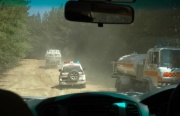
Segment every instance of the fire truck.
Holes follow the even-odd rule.
[[[45,65],[46,67],[53,66],[57,66],[61,64],[61,51],[56,49],[50,49],[46,51],[45,58]]]
[[[112,62],[113,64],[113,72],[112,77],[117,79],[116,80],[115,87],[118,92],[133,90],[144,92],[160,87],[172,84],[176,84],[180,83],[180,47],[168,46],[155,46],[154,48],[150,48],[147,52],[147,54],[142,54],[134,53],[120,57],[117,62]]]

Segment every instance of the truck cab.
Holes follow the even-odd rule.
[[[113,62],[113,72],[112,77],[114,78],[118,78],[116,79],[115,88],[119,91],[123,91],[123,90],[127,91],[130,89],[136,89],[136,91],[148,91],[155,88],[168,85],[180,83],[180,47],[172,46],[155,46],[154,48],[150,48],[147,52],[146,54],[140,54],[134,53],[127,55],[121,56],[118,60],[117,62]]]
[[[144,67],[144,72],[143,76],[144,78],[148,78],[152,80],[153,84],[153,86],[161,86],[171,84],[175,84],[180,83],[180,48],[178,47],[156,47],[148,50],[147,55],[146,61]]]

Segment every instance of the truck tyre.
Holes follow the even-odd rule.
[[[57,87],[61,90],[63,90],[64,86],[59,84],[59,87]]]
[[[119,84],[121,84],[121,80],[118,76],[115,83],[115,88],[118,88]]]
[[[61,90],[63,90],[63,87],[65,86],[61,85],[60,81],[59,82],[59,86],[57,87]],[[58,79],[60,80],[60,78]]]
[[[81,86],[80,84],[80,88],[86,88],[86,84],[82,84]]]
[[[47,59],[45,62],[45,68],[49,68],[49,61]]]
[[[132,80],[129,78],[124,78],[118,77],[115,84],[115,89],[116,87],[117,92],[128,92],[131,88],[132,87],[131,84]]]
[[[76,71],[72,71],[68,74],[68,78],[72,81],[78,81],[79,77],[79,73]]]
[[[131,88],[129,84],[118,84],[117,89],[116,87],[117,92],[128,92]]]
[[[141,91],[143,92],[147,92],[150,91],[150,86],[148,81],[144,81],[143,84],[142,88],[145,88]]]

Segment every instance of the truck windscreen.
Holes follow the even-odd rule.
[[[180,50],[170,50],[164,49],[166,50],[162,50],[161,53],[161,57],[160,66],[163,67],[179,68],[180,68]]]

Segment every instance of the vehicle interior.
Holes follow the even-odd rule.
[[[65,94],[61,95],[61,94],[55,96],[49,97],[38,97],[24,96],[18,95],[13,92],[16,90],[0,90],[0,115],[10,116],[11,115],[20,116],[24,115],[29,116],[92,116],[179,116],[180,114],[179,109],[180,111],[180,84],[173,84],[162,87],[153,89],[149,91],[144,92],[135,91],[131,90],[126,92],[106,91],[83,91],[72,93]],[[147,11],[146,16],[148,15],[148,8],[153,12],[157,11],[161,13],[161,9],[170,10],[173,18],[173,15],[177,23],[180,19],[179,13],[176,18],[170,8],[174,5],[172,9],[176,9],[176,13],[180,6],[180,2],[177,0],[175,0],[176,4],[169,0],[163,0],[159,3],[158,1],[154,0],[151,2],[140,0],[79,0],[75,1],[71,0],[65,3],[64,10],[64,16],[66,20],[75,23],[82,23],[96,26],[93,26],[102,29],[109,25],[113,26],[114,31],[117,25],[121,26],[130,25],[133,27],[133,25],[139,18],[136,17],[136,14],[141,15],[137,13],[144,10]],[[153,26],[151,27],[151,23],[143,26],[149,25],[145,29],[146,35],[151,34],[151,32],[148,33],[148,28],[153,28],[157,26]],[[133,32],[130,32],[129,35],[133,38]],[[158,7],[158,4],[162,4],[162,7]],[[176,27],[180,23],[172,25]],[[142,18],[141,16],[142,20],[146,20],[146,17]],[[30,76],[35,74],[37,72],[33,72]],[[171,37],[178,37],[178,34]],[[146,6],[141,6],[141,4],[146,4]],[[171,17],[172,16],[166,16],[166,14],[162,14],[167,17]],[[159,33],[153,30],[152,32],[156,32],[155,34]],[[170,4],[174,4],[171,6],[166,4]],[[137,23],[142,27],[141,23]],[[44,86],[49,86],[48,83]],[[46,80],[46,84],[48,81],[52,80]],[[143,40],[146,36],[145,34],[144,38],[142,37]],[[162,20],[168,20],[162,18]],[[89,31],[87,34],[91,34]],[[41,76],[43,79],[43,73]],[[137,32],[141,34],[141,32]],[[146,44],[148,44],[149,40]],[[104,84],[108,84],[108,82]],[[53,89],[57,87],[53,87]],[[88,79],[88,73],[87,76]]]

